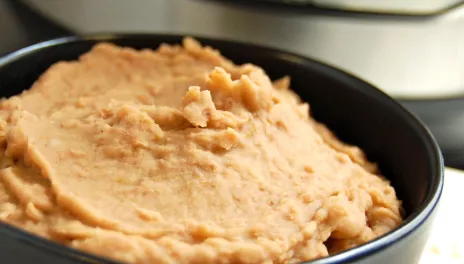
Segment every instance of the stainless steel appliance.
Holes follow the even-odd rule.
[[[442,15],[426,19],[377,16],[347,16],[341,13],[328,15],[324,13],[310,14],[304,11],[309,3],[318,7],[342,10],[373,11],[380,13],[402,11],[408,13],[426,12],[433,13],[454,6],[461,1],[451,0],[404,0],[400,1],[334,0],[286,0],[293,4],[294,9],[282,8],[286,1],[270,0],[218,1],[182,0],[140,0],[136,1],[116,0],[77,0],[73,1],[51,0],[22,0],[29,6],[56,22],[78,33],[109,32],[147,32],[193,34],[252,42],[280,48],[312,57],[349,71],[369,81],[396,98],[429,98],[454,96],[464,93],[464,8],[456,8]],[[275,5],[265,3],[279,4],[277,9]],[[295,7],[296,1],[300,5]]]

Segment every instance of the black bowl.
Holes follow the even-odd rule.
[[[369,159],[378,163],[382,172],[391,182],[404,205],[406,219],[400,227],[373,241],[344,252],[310,262],[314,264],[345,263],[417,263],[427,239],[443,186],[443,162],[439,148],[431,134],[423,124],[395,101],[369,84],[344,72],[319,62],[290,53],[268,48],[229,41],[197,37],[202,43],[218,49],[227,57],[238,63],[252,62],[264,68],[273,79],[289,74],[292,78],[292,88],[306,101],[310,103],[313,116],[331,129],[343,140],[361,147],[367,154]],[[97,42],[104,41],[135,48],[155,48],[162,43],[180,43],[183,36],[143,34],[110,35],[68,37],[40,43],[15,52],[0,59],[0,96],[5,97],[15,95],[26,89],[53,63],[63,60],[74,60],[87,51]],[[75,250],[37,237],[6,224],[0,222],[0,259],[6,263],[116,263],[109,260]]]

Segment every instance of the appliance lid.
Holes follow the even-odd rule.
[[[306,8],[313,7],[336,10],[355,12],[401,15],[416,16],[426,16],[440,14],[444,13],[459,6],[464,4],[464,1],[460,0],[395,0],[383,1],[361,0],[245,0],[243,1],[270,3],[290,5],[296,7],[301,7]]]

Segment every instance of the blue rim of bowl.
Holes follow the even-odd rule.
[[[369,90],[369,95],[389,103],[391,107],[396,108],[411,125],[426,145],[428,151],[431,155],[436,164],[430,164],[433,169],[433,180],[428,193],[419,209],[409,215],[399,227],[371,241],[348,250],[322,258],[302,263],[303,264],[329,264],[344,263],[364,258],[384,249],[393,243],[406,237],[424,223],[436,207],[441,196],[444,183],[444,162],[438,145],[429,129],[414,115],[393,99],[369,83],[352,74],[325,63],[290,52],[255,44],[189,34],[161,34],[139,33],[96,33],[79,36],[75,35],[62,37],[41,42],[15,51],[0,58],[0,68],[24,56],[37,52],[42,49],[82,41],[112,41],[135,38],[148,38],[153,37],[164,38],[176,38],[180,39],[184,36],[190,36],[199,40],[208,40],[241,46],[246,46],[281,55],[296,61],[306,61],[314,64],[324,70],[335,78],[352,82]],[[61,256],[65,256],[88,263],[112,263],[116,264],[120,262],[96,255],[77,250],[72,248],[37,236],[0,221],[0,235],[5,229],[7,234],[32,246],[54,252]]]

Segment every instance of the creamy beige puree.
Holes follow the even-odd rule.
[[[342,143],[324,126],[309,117],[309,106],[289,90],[289,77],[272,82],[262,69],[251,64],[235,65],[211,48],[202,46],[193,39],[186,38],[182,45],[162,45],[156,50],[137,50],[101,43],[75,61],[57,63],[48,69],[30,89],[19,95],[0,101],[1,172],[0,177],[0,220],[71,247],[131,263],[295,263],[325,256],[366,242],[393,229],[401,223],[401,205],[388,181],[379,175],[374,164],[368,162],[359,148]]]

